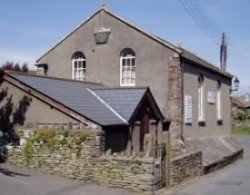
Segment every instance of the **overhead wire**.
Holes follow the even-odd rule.
[[[202,17],[199,12],[196,11],[199,10],[195,7],[194,6],[193,2],[189,0],[189,1],[184,0],[180,0],[184,8],[194,21],[198,26],[209,38],[211,40],[217,45],[218,45],[218,41],[215,35],[209,30],[208,26],[205,21]]]
[[[181,5],[185,10],[188,14],[198,26],[208,37],[216,46],[220,45],[220,41],[219,36],[217,36],[218,31],[217,29],[210,18],[205,14],[205,10],[202,4],[202,2],[198,2],[194,0],[179,0],[179,1]]]
[[[199,15],[199,16],[203,22],[210,34],[211,33],[218,41],[218,37],[220,36],[220,33],[217,26],[215,26],[215,24],[211,19],[211,18],[207,16],[207,12],[201,1],[202,0],[190,0],[192,1],[188,1],[193,5],[193,11],[197,11],[197,15]]]

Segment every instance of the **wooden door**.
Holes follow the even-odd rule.
[[[149,126],[150,119],[149,114],[146,112],[145,112],[140,122],[140,151],[144,151],[144,140],[145,134],[148,134],[149,132],[150,124]]]

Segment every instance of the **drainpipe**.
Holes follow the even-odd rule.
[[[184,124],[183,120],[184,112],[184,64],[181,59],[181,55],[180,57],[180,61],[181,71],[181,93],[182,99],[181,112],[182,118],[181,122],[182,120],[181,125],[181,139],[184,143],[185,141],[185,139],[183,135],[183,128]]]

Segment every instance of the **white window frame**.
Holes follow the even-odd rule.
[[[222,120],[222,108],[221,93],[221,81],[218,80],[217,83],[217,120]]]
[[[86,80],[86,60],[84,56],[80,56],[80,57],[73,58],[72,61],[72,79],[75,80],[79,80],[83,81]],[[75,66],[76,64],[76,68]]]
[[[204,122],[204,78],[202,74],[200,74],[198,78],[198,122]]]
[[[125,49],[124,52],[121,52],[120,61],[120,86],[135,86],[136,84],[136,57],[134,51],[130,49]],[[127,68],[127,72],[125,72],[126,70]],[[126,74],[128,75],[125,75]]]

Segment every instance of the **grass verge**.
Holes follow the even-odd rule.
[[[236,126],[232,128],[232,133],[235,134],[250,135],[250,127],[248,126]]]

